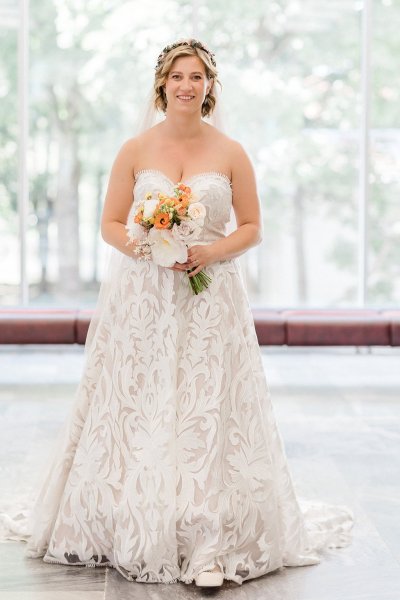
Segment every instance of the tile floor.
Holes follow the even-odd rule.
[[[0,600],[170,600],[186,600],[207,596],[218,596],[227,600],[399,600],[400,593],[400,350],[385,348],[360,349],[348,348],[263,348],[263,361],[294,481],[301,496],[350,505],[356,514],[352,545],[347,548],[326,552],[320,564],[307,567],[288,568],[239,585],[226,581],[221,589],[208,591],[185,585],[137,584],[125,581],[114,569],[93,569],[47,564],[40,560],[23,559],[23,543],[9,541],[0,544]],[[34,488],[40,466],[45,467],[49,448],[66,415],[84,363],[82,347],[28,347],[0,346],[0,484],[2,505]]]

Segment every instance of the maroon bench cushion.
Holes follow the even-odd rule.
[[[83,309],[78,311],[77,317],[76,330],[76,343],[84,345],[85,343],[88,329],[93,312],[93,311],[88,309],[84,310]]]
[[[253,308],[252,311],[259,345],[282,345],[286,344],[286,340],[285,321],[280,312],[276,310],[271,310],[260,308]]]
[[[400,346],[400,310],[396,310],[392,309],[393,310],[382,310],[381,313],[384,317],[388,319],[390,324],[390,336],[391,342],[390,342],[392,346]]]
[[[274,309],[252,308],[259,345],[288,345],[292,346],[323,345],[387,345],[400,346],[400,310],[343,309]],[[87,309],[74,310],[68,309],[36,308],[21,308],[0,308],[0,344],[66,344],[73,343],[84,344],[93,310]]]
[[[292,346],[323,345],[390,345],[391,341],[389,319],[376,310],[364,309],[347,309],[327,310],[310,309],[306,310],[284,310],[281,315],[286,319],[287,344]]]
[[[75,343],[76,335],[75,329],[77,310],[49,309],[34,309],[23,308],[19,309],[0,309],[0,344],[66,344]]]

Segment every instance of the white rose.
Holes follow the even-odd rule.
[[[152,217],[156,207],[158,203],[158,200],[153,199],[149,199],[144,202],[144,208],[143,217],[146,218]]]
[[[148,239],[151,244],[152,260],[158,265],[166,267],[172,267],[176,261],[182,263],[187,260],[187,249],[186,245],[172,234],[170,230],[160,229],[153,227],[149,232]]]
[[[197,239],[200,234],[202,229],[201,225],[199,221],[185,220],[178,225],[174,224],[171,231],[175,238],[181,241],[183,241],[187,244]]]
[[[204,219],[206,212],[206,210],[203,204],[199,202],[195,202],[195,203],[190,204],[188,208],[188,214],[192,219],[197,220]]]
[[[195,229],[195,225],[190,220],[184,221],[180,221],[182,222],[178,225],[175,223],[172,228],[173,233],[180,238],[185,238],[191,235]]]

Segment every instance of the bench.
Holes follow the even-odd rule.
[[[292,309],[288,308],[276,309],[252,308],[257,336],[260,346],[400,346],[400,309]],[[0,308],[0,344],[84,344],[88,328],[93,311],[85,309],[20,308]]]

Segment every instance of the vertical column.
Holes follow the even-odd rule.
[[[29,0],[19,0],[18,57],[18,200],[19,222],[20,256],[20,304],[25,305],[29,303],[29,290],[26,264],[27,252],[26,243],[27,231],[28,197],[27,155],[28,149],[28,130],[29,126],[28,115],[28,63],[29,57],[28,53],[29,39]]]
[[[358,222],[358,303],[360,307],[365,306],[367,291],[368,263],[367,259],[368,245],[368,211],[369,189],[369,129],[371,89],[370,83],[371,75],[371,63],[370,59],[371,39],[371,26],[372,0],[364,0],[362,14],[361,64],[361,93],[362,97],[360,135],[360,159],[359,182]]]

